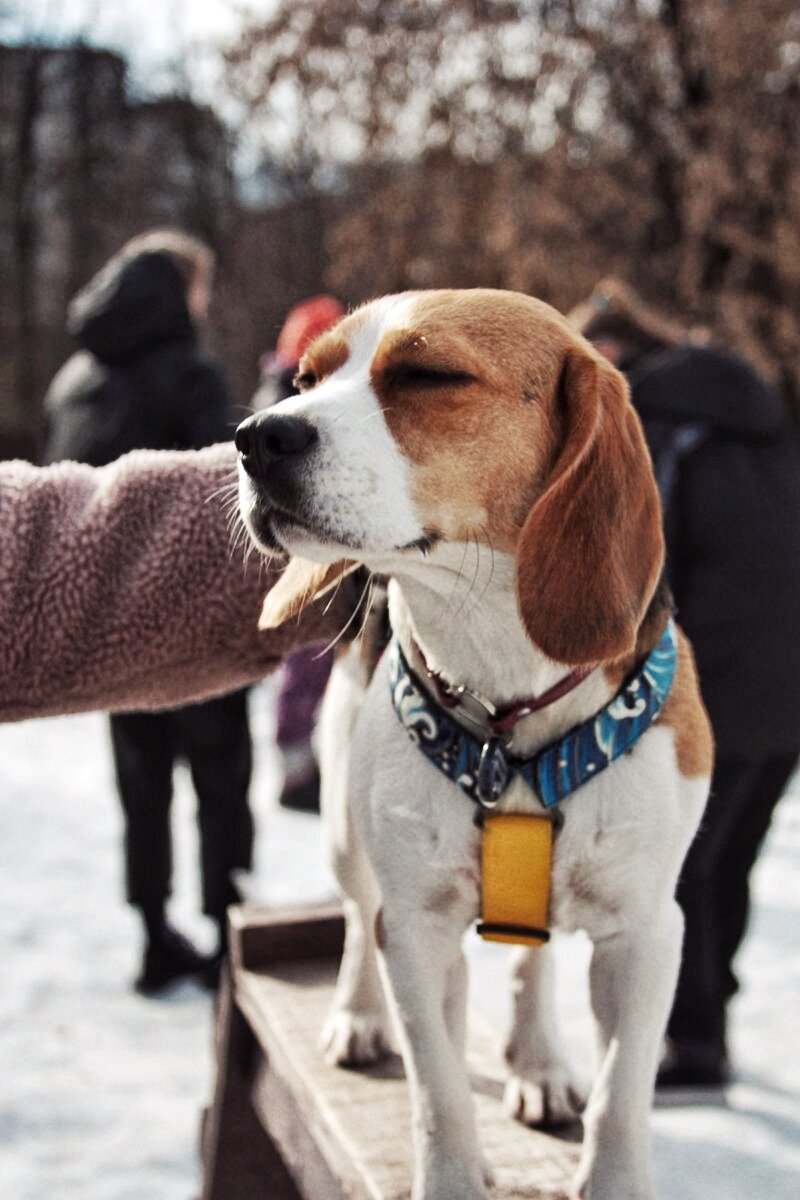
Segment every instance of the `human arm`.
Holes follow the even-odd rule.
[[[346,596],[310,608],[284,629],[259,633],[257,623],[263,597],[278,576],[280,565],[268,566],[236,549],[229,513],[236,494],[235,451],[228,443],[197,452],[136,451],[101,469],[68,462],[40,469],[22,461],[0,464],[0,721],[97,709],[114,711],[171,707],[244,686],[264,677],[292,648],[334,637],[351,615]]]

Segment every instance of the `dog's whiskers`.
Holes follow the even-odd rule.
[[[357,636],[358,639],[364,634],[372,607],[375,589],[375,577],[371,572],[367,579],[365,590],[367,590],[366,600],[363,604],[363,615],[360,627]],[[362,595],[359,601],[359,607],[361,606],[364,596],[364,591],[362,591]]]
[[[247,533],[244,524],[235,520],[235,518],[231,518],[228,523],[228,531],[231,548],[235,549],[244,542]]]
[[[352,613],[345,624],[339,632],[319,653],[318,657],[320,657],[333,648],[342,640],[358,615],[360,611],[365,598],[370,590],[372,585],[372,574],[370,574],[367,579],[357,603]],[[358,637],[363,631],[366,613],[359,630]]]
[[[238,479],[236,478],[227,483],[222,485],[209,494],[204,501],[205,505],[220,497],[230,495],[235,499],[238,495]]]
[[[328,613],[337,596],[347,572],[343,572],[337,580],[330,596],[324,608],[323,612],[326,614]]]
[[[377,408],[370,412],[363,415],[357,420],[353,422],[353,427],[360,425],[371,419],[377,418],[386,413],[391,411],[391,408]],[[351,415],[348,410],[339,413],[332,418],[329,423],[331,427]]]
[[[385,409],[381,408],[363,415],[358,421],[354,422],[354,426],[363,424],[367,421],[383,415],[392,410],[388,408]]]
[[[471,594],[473,594],[481,566],[481,550],[480,543],[477,539],[472,529],[470,529],[465,542],[464,559],[463,557],[462,568],[467,560],[467,556],[473,543],[473,538],[475,538],[475,568],[467,589],[456,611],[456,617],[460,616],[464,611]]]
[[[481,526],[480,531],[485,537],[490,553],[490,562],[489,575],[478,599],[475,607],[479,607],[485,596],[491,584],[494,575],[495,565],[495,555],[494,548],[490,533],[485,526]],[[476,534],[476,545],[477,543],[477,532]]]
[[[466,547],[468,548],[473,544],[472,539],[474,536],[475,554],[475,566],[472,577],[466,592],[459,607],[456,611],[455,615],[459,615],[465,610],[467,603],[475,588],[478,578],[480,567],[480,543],[474,531],[470,531],[467,538]]]
[[[452,590],[448,600],[448,608],[452,608],[455,598],[459,583],[464,576],[463,573],[469,547],[468,542],[465,541],[461,562],[456,572]]]

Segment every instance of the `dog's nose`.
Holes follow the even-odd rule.
[[[299,456],[307,453],[318,441],[318,432],[311,423],[299,417],[266,412],[252,415],[237,428],[234,438],[244,469],[252,476],[257,477],[278,461],[290,456]]]

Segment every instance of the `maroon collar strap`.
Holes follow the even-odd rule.
[[[575,669],[539,696],[524,699],[507,706],[497,707],[479,695],[463,687],[454,687],[446,682],[439,673],[429,668],[418,645],[414,642],[414,650],[423,666],[425,674],[434,686],[439,701],[446,710],[461,707],[466,697],[484,711],[486,724],[493,732],[501,735],[509,733],[520,719],[545,708],[568,694],[590,674],[591,668]]]
[[[518,720],[550,705],[566,695],[581,683],[591,673],[588,668],[574,670],[538,697],[527,699],[498,710],[490,722],[494,731],[498,733],[508,732]]]

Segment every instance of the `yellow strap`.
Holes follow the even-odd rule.
[[[540,946],[550,938],[547,932],[553,824],[549,817],[520,814],[492,814],[484,814],[482,840],[482,918],[477,931],[487,940]]]

